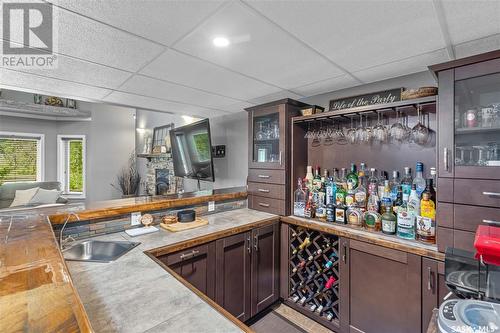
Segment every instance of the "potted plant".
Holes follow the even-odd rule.
[[[120,173],[117,176],[117,185],[111,183],[111,186],[122,193],[122,198],[134,197],[137,196],[139,190],[141,177],[137,169],[135,153],[133,152],[129,158],[127,166],[121,169]]]

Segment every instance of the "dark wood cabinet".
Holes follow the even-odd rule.
[[[205,244],[181,251],[159,257],[159,259],[196,288],[212,299],[215,299],[215,243],[211,242],[212,243]]]
[[[290,99],[285,99],[245,109],[248,111],[249,141],[248,159],[249,163],[248,181],[249,191],[249,208],[264,211],[280,215],[289,215],[291,192],[290,184],[291,136],[290,130],[292,117],[299,115],[300,109],[309,105]]]
[[[252,230],[253,248],[251,270],[251,313],[252,317],[279,299],[279,274],[280,270],[279,263],[280,250],[279,243],[280,237],[279,222]]]
[[[241,321],[245,321],[251,317],[251,281],[252,235],[251,231],[216,240],[216,302]]]
[[[422,258],[422,277],[421,281],[422,299],[422,332],[426,332],[428,326],[432,315],[432,310],[439,307],[449,292],[449,291],[445,284],[444,267],[444,263],[433,259],[426,258]]]
[[[355,240],[341,238],[341,249],[340,280],[345,282],[340,284],[340,320],[342,332],[421,332],[421,257],[416,255]]]
[[[439,250],[444,251],[450,246],[471,250],[473,246],[475,228],[480,224],[500,224],[500,216],[497,211],[485,207],[498,208],[500,204],[500,50],[429,67],[435,72],[439,83],[438,142],[437,241]]]

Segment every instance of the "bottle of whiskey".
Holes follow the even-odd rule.
[[[393,210],[395,215],[397,215],[400,207],[402,206],[404,201],[403,198],[403,192],[402,187],[400,184],[397,189],[397,193],[396,198],[393,204]]]
[[[367,190],[365,186],[365,177],[360,177],[359,180],[359,184],[355,192],[355,205],[363,214],[366,210],[367,200]]]
[[[346,174],[345,176],[346,169],[342,167],[341,171],[341,175],[336,185],[335,202],[337,206],[346,204],[345,203],[345,199],[347,194],[347,189]]]
[[[408,239],[415,239],[415,220],[412,214],[408,210],[407,201],[403,201],[397,212],[397,236],[401,238]]]
[[[380,200],[380,214],[384,214],[387,207],[388,206],[392,207],[392,202],[390,194],[390,189],[389,182],[388,180],[384,180],[384,188],[382,196]]]
[[[360,166],[358,173],[358,180],[359,182],[362,178],[363,179],[365,184],[366,184],[366,179],[368,171],[366,168],[366,165],[363,161],[362,163],[361,161]]]
[[[304,217],[305,215],[306,197],[306,193],[303,189],[302,180],[301,178],[298,178],[297,183],[297,188],[294,193],[294,214],[295,216]]]
[[[381,217],[382,228],[382,232],[386,234],[393,235],[396,233],[396,229],[397,219],[392,210],[392,206],[390,202],[386,203],[385,202],[385,207],[384,212]]]
[[[416,235],[417,239],[423,242],[428,243],[435,244],[435,218],[436,214],[435,197],[435,193],[433,189],[433,184],[432,179],[427,179],[426,184],[426,189],[422,194],[422,198],[420,202],[420,216],[417,217],[416,231]]]

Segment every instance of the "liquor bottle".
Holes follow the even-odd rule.
[[[367,172],[366,165],[363,161],[362,163],[361,161],[360,166],[358,173],[358,180],[359,182],[361,178],[362,179],[366,182],[363,183],[367,184],[366,183]]]
[[[433,183],[434,192],[437,192],[437,179],[436,181],[437,172],[435,167],[431,167],[430,170],[430,178],[432,179]]]
[[[395,201],[394,199],[393,208],[394,214],[397,215],[398,213],[399,208],[403,205],[404,200],[403,199],[403,192],[402,187],[400,184],[397,189],[397,193]]]
[[[333,176],[329,177],[326,184],[326,205],[335,203],[336,189],[337,185],[335,181],[336,178],[338,178],[338,173],[336,169],[334,169],[333,172]]]
[[[318,195],[318,201],[315,213],[315,217],[322,220],[326,220],[326,208],[325,201],[324,196],[325,198],[325,193],[323,192],[319,192]]]
[[[346,168],[342,168],[341,170],[341,174],[336,185],[336,189],[335,200],[336,206],[343,205],[345,204],[345,198],[347,194]]]
[[[416,236],[418,240],[423,242],[430,243],[435,243],[435,222],[436,210],[434,194],[433,188],[432,179],[427,179],[425,191],[422,194],[422,198],[420,202],[420,216],[417,217],[416,232]]]
[[[385,208],[386,210],[387,206],[391,206],[392,208],[392,202],[390,194],[390,189],[389,182],[388,180],[384,180],[384,188],[382,196],[380,200],[380,214],[386,213],[385,212]]]
[[[338,203],[335,208],[335,222],[337,223],[346,224],[347,222],[346,217],[347,219],[347,207],[342,203]]]
[[[330,311],[328,311],[326,317],[326,318],[328,321],[332,321],[334,317],[334,313]]]
[[[413,215],[408,210],[407,201],[403,201],[397,212],[397,236],[401,238],[408,239],[415,239],[415,220]]]
[[[392,210],[391,206],[392,206],[390,202],[385,204],[385,207],[384,212],[381,216],[382,231],[383,233],[392,235],[396,233],[396,229],[397,219]]]
[[[378,180],[378,196],[381,200],[383,198],[385,187],[385,182],[387,179],[387,175],[385,171],[380,171],[380,176]]]
[[[365,177],[361,177],[363,178],[359,178],[359,184],[355,192],[355,206],[360,209],[363,214],[366,210],[367,200],[367,190],[365,186]]]
[[[312,171],[312,166],[307,166],[306,176],[305,177],[306,181],[305,184],[309,192],[312,188],[312,185],[314,177]]]
[[[353,206],[352,206],[347,209],[346,215],[347,213],[347,221],[349,225],[356,226],[358,227],[362,226],[363,220],[363,214],[359,207]]]
[[[354,188],[349,185],[348,184],[348,189],[345,198],[345,205],[348,207],[350,207],[354,205],[355,204],[355,200],[356,188]]]
[[[421,162],[417,162],[416,167],[416,172],[415,177],[413,180],[413,184],[415,184],[416,186],[417,195],[418,194],[420,198],[422,194],[426,187],[426,182],[424,178],[423,177],[423,163]]]
[[[351,167],[350,172],[347,176],[347,186],[348,190],[351,189],[353,190],[357,188],[358,184],[358,175],[356,169],[356,164],[352,163],[351,162]]]
[[[378,184],[378,179],[376,175],[376,170],[375,168],[371,168],[370,171],[370,176],[368,179],[368,194],[370,195],[374,194],[378,194],[378,188],[377,190]]]
[[[313,198],[313,194],[311,193],[309,193],[309,197],[306,203],[304,210],[304,217],[307,218],[313,218],[314,216]]]
[[[413,179],[412,180],[411,169],[410,167],[404,167],[404,176],[401,182],[401,184],[403,188],[403,196],[407,195],[408,196],[410,195]]]
[[[389,184],[390,186],[390,188],[391,198],[393,202],[396,200],[398,193],[398,188],[400,185],[399,172],[396,170],[394,170],[392,176],[392,178]]]
[[[320,167],[318,166],[317,165],[314,171],[314,177],[312,181],[312,187],[317,191],[319,191],[321,187],[321,182]]]
[[[324,306],[326,303],[324,299],[322,298],[320,298],[319,303],[320,305],[316,308],[316,312],[319,314],[321,314],[323,312]]]
[[[302,251],[308,246],[311,244],[310,238],[308,237],[307,236],[301,244],[300,244],[298,248],[294,249],[292,253],[295,254]]]
[[[298,177],[297,184],[297,188],[294,193],[294,214],[295,216],[304,217],[305,215],[306,198],[306,194],[304,190],[303,189],[302,183],[302,179]]]
[[[326,205],[326,221],[329,222],[334,222],[335,220],[335,205],[331,203],[330,203]]]
[[[292,301],[292,302],[296,303],[300,300],[300,296],[298,294],[294,294],[291,299]]]

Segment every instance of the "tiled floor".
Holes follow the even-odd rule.
[[[269,313],[251,326],[252,329],[257,333],[266,333],[270,332],[277,333],[302,333],[306,332],[323,333],[329,333],[333,332],[319,324],[291,308],[283,304],[279,304]]]

